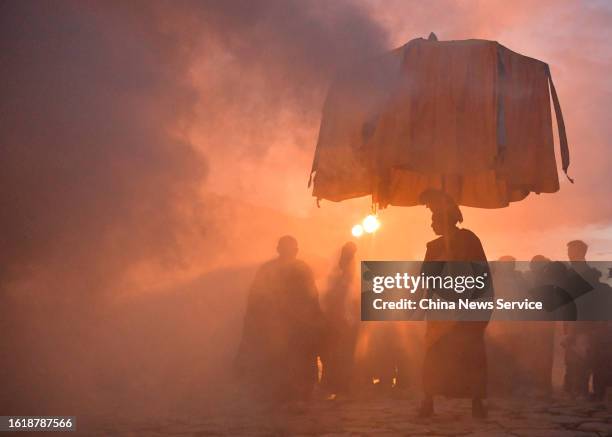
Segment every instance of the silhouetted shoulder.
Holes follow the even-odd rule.
[[[445,245],[445,241],[444,237],[440,237],[428,242],[426,248],[425,261],[435,261],[443,259],[446,255]]]
[[[271,259],[260,266],[257,272],[258,277],[259,276],[264,275],[270,272],[275,270],[278,264],[278,259]]]
[[[443,246],[444,242],[444,237],[439,237],[435,239],[430,241],[426,244],[428,250],[437,248]]]
[[[279,263],[278,259],[273,259],[266,262],[259,267],[256,272],[250,289],[250,293],[257,295],[264,293],[265,294],[269,288],[270,284],[274,277],[278,275],[279,269]]]
[[[476,243],[481,246],[481,241],[475,233],[468,229],[463,228],[459,230],[461,237],[465,242],[470,243]]]
[[[486,257],[481,241],[475,233],[468,229],[460,229],[455,247],[456,258],[462,260],[486,261]]]
[[[307,263],[301,260],[297,259],[294,262],[294,266],[293,266],[298,273],[305,276],[309,276],[312,277],[313,275],[312,269],[310,267]]]

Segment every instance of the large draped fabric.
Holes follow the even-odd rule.
[[[337,201],[368,195],[382,208],[388,205],[409,206],[418,204],[419,194],[427,189],[442,189],[453,197],[458,204],[475,207],[498,208],[523,199],[530,193],[552,193],[559,189],[554,149],[550,98],[551,94],[557,117],[563,170],[569,166],[569,154],[561,110],[547,64],[514,52],[496,42],[483,40],[435,41],[420,38],[411,41],[402,47],[340,73],[331,86],[324,106],[318,142],[313,165],[315,198]]]

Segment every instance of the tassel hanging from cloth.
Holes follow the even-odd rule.
[[[556,117],[560,146],[560,152],[563,170],[571,184],[575,182],[568,174],[568,170],[570,163],[570,156],[564,121],[558,97],[552,78],[549,67],[547,65],[547,74]]]

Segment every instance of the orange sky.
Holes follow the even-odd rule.
[[[510,49],[549,62],[563,110],[572,156],[569,172],[576,182],[573,186],[562,176],[560,193],[534,196],[501,211],[464,208],[465,226],[479,234],[490,259],[509,253],[524,260],[538,253],[563,260],[566,240],[581,238],[591,244],[591,259],[609,259],[612,255],[610,140],[611,88],[608,77],[612,61],[612,8],[608,2],[540,1],[390,1],[212,0],[205,2],[65,2],[60,6],[38,6],[25,2],[12,2],[1,17],[2,48],[8,62],[1,76],[2,147],[0,195],[6,212],[0,219],[5,238],[0,279],[24,279],[35,290],[41,284],[87,290],[112,290],[137,286],[159,288],[181,276],[191,277],[222,266],[259,262],[274,255],[275,239],[288,232],[298,236],[303,257],[325,270],[339,248],[350,237],[350,228],[370,211],[369,198],[336,204],[324,201],[319,209],[306,186],[316,142],[323,103],[331,78],[338,69],[435,31],[440,39],[483,38],[497,40]],[[375,237],[360,240],[361,256],[383,259],[420,259],[427,241],[433,238],[426,209],[392,207],[381,212],[382,227]]]

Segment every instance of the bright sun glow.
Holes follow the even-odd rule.
[[[375,215],[369,215],[362,221],[363,229],[368,233],[372,233],[379,229],[380,225],[380,223]]]
[[[354,226],[353,227],[351,231],[353,236],[358,237],[360,237],[364,232],[362,225],[358,224]]]

